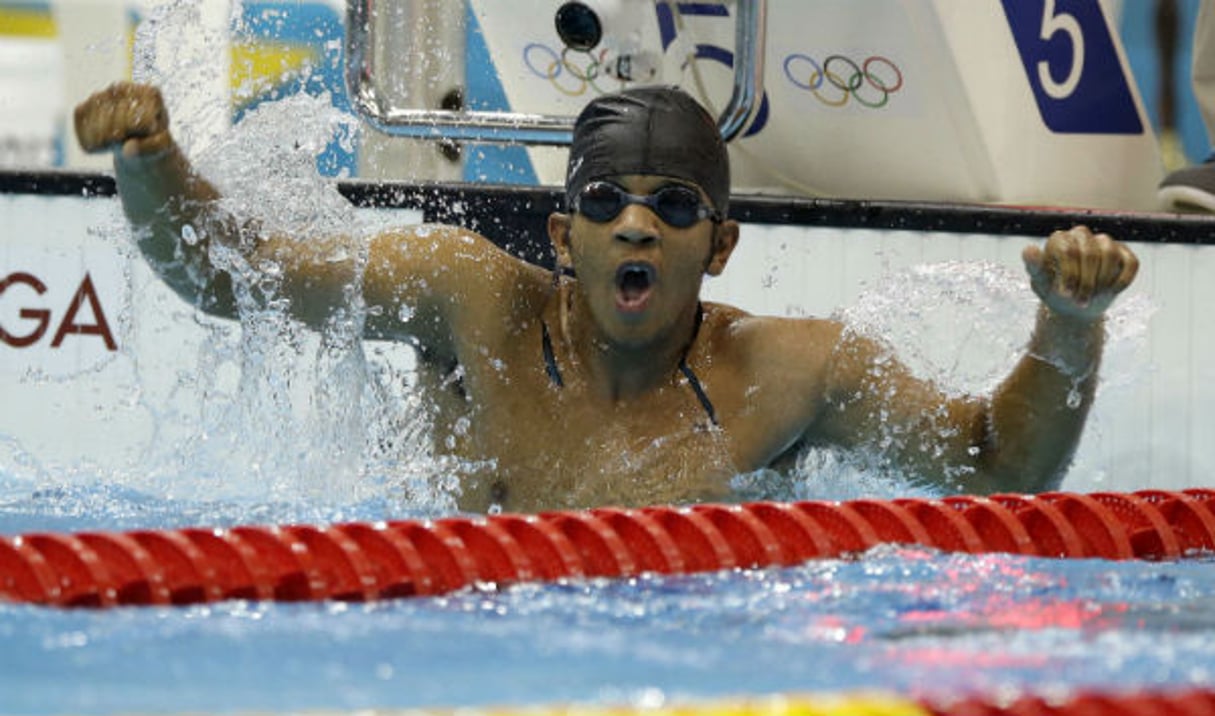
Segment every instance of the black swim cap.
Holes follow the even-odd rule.
[[[597,97],[585,106],[575,123],[567,168],[566,191],[569,205],[584,186],[593,181],[619,175],[640,174],[669,176],[691,182],[702,188],[722,217],[727,213],[730,188],[729,156],[715,119],[694,98],[676,87],[639,87]]]

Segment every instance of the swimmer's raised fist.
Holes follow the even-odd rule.
[[[1131,284],[1137,272],[1139,263],[1134,253],[1124,244],[1103,233],[1095,234],[1085,226],[1077,226],[1071,229],[1054,231],[1043,246],[1032,245],[1023,250],[1023,259],[1030,276],[1032,289],[1050,309],[1059,314],[1094,321],[1103,314],[1117,295]]]
[[[97,152],[120,148],[123,156],[130,158],[161,152],[172,144],[169,128],[169,117],[161,93],[152,86],[119,81],[92,95],[76,107],[74,115],[76,134],[81,147],[87,152]]]

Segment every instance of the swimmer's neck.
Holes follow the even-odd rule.
[[[563,343],[570,378],[584,383],[592,393],[612,402],[633,399],[671,383],[679,370],[679,365],[696,333],[699,307],[695,302],[681,312],[673,329],[642,345],[623,344],[612,340],[597,322],[580,293],[574,290],[563,317],[559,314],[554,316],[558,340]]]

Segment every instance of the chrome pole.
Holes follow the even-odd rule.
[[[351,102],[360,116],[377,131],[394,136],[467,142],[511,143],[561,146],[570,144],[574,118],[569,116],[506,112],[415,109],[392,106],[377,91],[374,80],[378,71],[371,50],[373,41],[371,17],[376,11],[376,0],[349,0],[347,7],[346,45],[346,80]],[[763,80],[767,0],[738,0],[735,34],[735,51],[733,95],[717,121],[723,137],[728,141],[736,137],[757,108],[763,93]]]

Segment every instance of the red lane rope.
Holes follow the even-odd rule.
[[[626,577],[646,572],[679,573],[792,564],[861,551],[881,543],[921,544],[947,551],[1000,552],[1059,558],[1172,559],[1215,548],[1215,490],[1195,489],[1175,492],[1154,490],[1131,493],[1063,493],[833,502],[762,503],[595,510],[367,524],[244,526],[227,529],[140,530],[127,532],[37,533],[0,538],[0,600],[58,606],[187,604],[235,598],[290,601],[331,599],[357,601],[444,593],[478,582],[507,583],[587,576]]]
[[[1085,691],[1050,699],[1035,695],[1001,698],[974,696],[946,701],[918,700],[885,693],[802,694],[797,693],[650,706],[590,705],[569,706],[564,704],[480,709],[446,709],[436,712],[444,714],[464,713],[473,716],[697,716],[704,714],[719,716],[1209,716],[1215,713],[1215,692],[1191,688],[1178,691],[1137,691],[1114,695]],[[388,714],[407,714],[405,710]]]
[[[949,703],[924,703],[920,705],[932,716],[1159,716],[1210,716],[1215,713],[1215,690],[1188,689],[1175,692],[1140,692],[1121,694],[1082,692],[1063,699],[1047,699],[1040,696],[1026,695],[1003,703],[986,697],[972,697]]]

